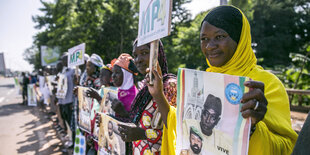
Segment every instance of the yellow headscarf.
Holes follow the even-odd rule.
[[[289,102],[287,94],[283,85],[278,78],[274,75],[266,71],[260,66],[256,65],[257,60],[251,46],[251,41],[250,26],[248,21],[242,11],[238,9],[242,15],[242,20],[243,24],[239,42],[236,50],[233,56],[224,66],[218,67],[212,66],[206,58],[207,62],[210,67],[205,71],[210,72],[214,72],[227,74],[241,76],[245,76],[250,77],[252,80],[264,82],[265,86],[265,90],[264,92],[268,102],[267,108],[267,112],[263,120],[256,124],[256,129],[250,140],[249,150],[249,154],[261,154],[265,155],[272,154],[290,154],[295,144],[297,137],[296,132],[292,130],[290,119],[290,115]]]
[[[256,65],[257,60],[251,46],[251,40],[250,27],[249,23],[247,19],[242,12],[238,9],[242,15],[242,21],[243,23],[242,30],[239,42],[236,50],[233,56],[224,66],[218,67],[212,66],[208,60],[209,59],[206,59],[209,66],[211,66],[205,71],[209,72],[213,72],[222,73],[233,75],[246,76],[252,69],[256,67],[261,67]]]

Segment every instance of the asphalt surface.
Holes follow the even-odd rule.
[[[22,100],[22,96],[18,94],[18,88],[14,88],[14,82],[13,78],[6,78],[0,77],[0,155],[16,155],[14,154],[38,155],[62,154],[61,149],[62,144],[57,135],[56,131],[53,127],[53,123],[50,118],[50,116],[43,112],[40,108],[36,107],[31,107],[21,104]]]

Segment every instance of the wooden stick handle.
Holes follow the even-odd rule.
[[[156,41],[152,41],[150,45],[150,52],[149,67],[150,72],[149,73],[150,80],[150,84],[153,85],[153,76],[152,72],[154,68],[155,70],[157,69],[158,57],[158,48],[159,40],[154,40]]]

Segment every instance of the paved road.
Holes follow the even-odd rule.
[[[34,154],[38,155],[61,154],[61,141],[58,139],[55,131],[52,127],[52,120],[48,119],[47,115],[41,111],[36,107],[30,107],[23,105],[21,105],[22,99],[21,95],[18,95],[18,89],[14,88],[14,82],[13,78],[6,78],[0,77],[0,155],[10,155],[21,154],[30,155]]]

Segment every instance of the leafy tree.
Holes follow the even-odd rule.
[[[253,9],[253,4],[252,0],[230,0],[229,3],[229,4],[237,7],[242,10],[242,11],[249,20],[252,19],[252,14],[253,12],[252,7]]]
[[[96,53],[102,56],[108,62],[113,58],[118,57],[119,54],[123,52],[130,52],[132,48],[131,43],[137,35],[137,21],[138,21],[136,13],[137,9],[136,5],[136,0],[132,0],[128,1],[120,0],[105,1],[101,0],[58,0],[54,3],[49,3],[41,1],[44,7],[40,9],[46,15],[33,17],[33,19],[38,25],[35,27],[39,29],[46,29],[36,35],[34,43],[38,48],[42,45],[53,46],[60,46],[63,53],[70,48],[83,42],[86,42],[86,52],[90,54]]]
[[[278,0],[257,0],[253,8],[254,11],[253,16],[253,20],[251,21],[252,29],[252,38],[254,43],[257,56],[263,58],[262,65],[271,67],[277,65],[283,65],[288,66],[292,60],[289,57],[289,53],[304,53],[305,49],[304,47],[306,43],[310,40],[308,33],[310,29],[309,24],[309,19],[310,15],[309,12],[310,6],[306,2],[298,1],[299,3],[295,1],[286,0],[282,1]]]
[[[117,58],[121,53],[127,53],[131,54],[132,48],[132,44],[137,36],[138,22],[137,2],[135,1],[114,0],[106,3],[104,7],[105,7],[106,12],[103,18],[104,22],[101,27],[102,31],[101,36],[98,41],[99,41],[98,48],[101,47],[102,51],[97,51],[97,53],[100,53],[103,58],[107,61],[111,61],[113,58]]]
[[[34,36],[35,39],[34,44],[38,50],[41,45],[54,46],[59,46],[62,52],[66,51],[70,48],[83,42],[86,42],[86,52],[89,54],[96,53],[102,56],[105,63],[109,63],[111,59],[116,58],[123,52],[131,53],[132,49],[132,43],[137,36],[138,22],[138,6],[139,8],[138,0],[57,0],[53,2],[47,2],[41,1],[44,7],[39,9],[45,14],[41,16],[34,16],[33,21],[37,23],[36,28],[43,30]],[[177,34],[177,27],[190,22],[190,13],[184,8],[183,4],[190,2],[192,0],[174,0],[172,10],[172,35],[164,39],[168,60],[172,59],[174,55],[172,38]]]
[[[23,56],[25,60],[29,62],[29,63],[34,65],[34,69],[37,70],[41,68],[41,60],[40,56],[39,51],[36,47],[35,45],[34,45],[30,47],[25,50]]]
[[[177,32],[178,32],[176,36],[173,40],[174,44],[174,55],[179,60],[171,62],[175,63],[178,67],[175,68],[174,68],[173,72],[176,72],[179,66],[180,67],[184,67],[194,69],[199,69],[203,70],[207,68],[207,64],[205,60],[205,57],[201,51],[200,46],[200,40],[199,36],[200,32],[200,25],[206,13],[207,12],[203,12],[199,14],[198,14],[192,22],[190,22],[190,26],[189,27],[185,26],[181,26],[177,28]]]
[[[171,35],[162,39],[161,39],[164,45],[165,51],[167,57],[169,69],[169,72],[174,73],[176,74],[179,67],[180,67],[181,61],[180,59],[181,53],[178,52],[175,47],[177,45],[175,41],[174,40],[178,35],[179,31],[179,27],[190,27],[191,17],[189,10],[187,10],[183,5],[189,3],[193,0],[173,0],[172,11],[171,31]]]

